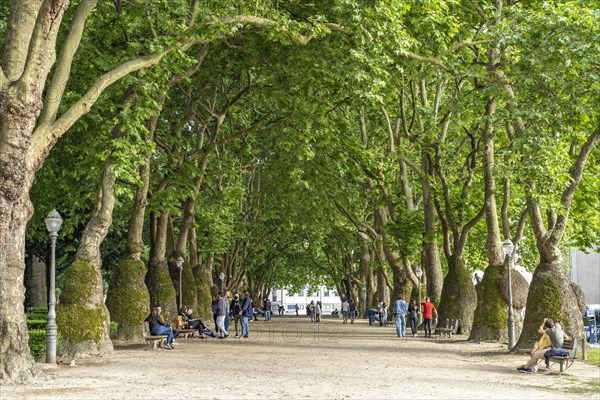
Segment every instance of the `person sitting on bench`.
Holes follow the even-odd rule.
[[[516,369],[520,372],[527,373],[533,373],[538,371],[538,367],[537,365],[539,361],[545,358],[545,353],[552,348],[560,348],[563,346],[564,338],[564,334],[562,326],[559,322],[555,322],[551,319],[545,318],[538,331],[542,336],[539,341],[535,343],[531,351],[531,358],[526,364]]]
[[[152,335],[156,336],[167,335],[167,339],[164,348],[170,350],[172,349],[172,345],[174,338],[174,333],[170,325],[165,323],[163,318],[161,314],[162,310],[161,306],[155,306],[151,314],[148,318],[149,326]]]
[[[193,310],[189,307],[184,306],[181,310],[179,315],[180,315],[184,323],[190,329],[194,329],[198,330],[200,340],[201,339],[205,339],[204,332],[207,331],[212,333],[203,323],[201,319],[195,319],[193,316]],[[208,335],[211,336],[213,335]]]

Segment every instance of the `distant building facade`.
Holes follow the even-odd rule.
[[[591,252],[588,254],[578,250],[573,252],[569,256],[570,264],[572,268],[566,272],[570,276],[571,280],[579,285],[585,295],[586,304],[600,304],[600,253]]]
[[[285,289],[272,289],[270,297],[275,310],[278,305],[283,305],[285,314],[295,314],[296,310],[294,306],[298,305],[300,314],[306,315],[306,306],[312,301],[316,302],[320,301],[322,305],[322,313],[329,314],[337,308],[338,312],[341,308],[341,299],[339,295],[336,291],[325,286],[318,287],[307,287],[300,291],[295,293],[290,293]]]

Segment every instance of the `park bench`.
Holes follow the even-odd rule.
[[[448,336],[448,338],[451,338],[453,334],[457,334],[460,324],[458,319],[446,319],[445,324],[444,326],[436,328],[436,333],[438,332],[440,333],[442,337]]]
[[[177,337],[189,338],[194,336],[194,333],[197,331],[194,329],[189,329],[185,328],[187,329],[179,329],[178,332],[179,336]]]
[[[577,347],[577,340],[571,332],[565,332],[565,336],[562,348],[569,351],[568,355],[562,356],[550,356],[548,361],[554,364],[558,363],[560,366],[560,373],[564,372],[564,371],[572,366],[576,357]]]
[[[168,335],[158,335],[156,336],[152,334],[149,328],[149,323],[145,320],[142,325],[142,333],[144,338],[146,342],[149,346],[151,345],[153,349],[157,349],[158,347],[162,347],[163,343],[167,339]]]

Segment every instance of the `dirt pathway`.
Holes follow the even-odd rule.
[[[471,343],[461,340],[412,338],[397,339],[394,327],[369,327],[365,321],[344,325],[338,319],[326,319],[320,324],[312,324],[303,316],[278,318],[269,323],[261,321],[250,323],[251,337],[247,339],[180,339],[176,350],[147,350],[144,344],[117,345],[115,355],[111,358],[78,360],[73,367],[66,362],[53,371],[43,372],[38,380],[28,385],[5,385],[0,388],[0,399],[166,399],[264,398],[370,399],[428,398],[439,399],[522,399],[578,398],[600,399],[600,368],[576,361],[572,368],[561,375],[555,373],[519,374],[516,369],[527,357],[506,354],[506,346],[495,343]]]

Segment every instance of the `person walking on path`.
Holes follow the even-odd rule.
[[[239,330],[241,318],[241,313],[240,315],[241,308],[241,304],[239,299],[239,295],[236,291],[236,293],[234,293],[234,297],[230,305],[230,312],[233,317],[235,330],[235,337],[239,337]]]
[[[315,306],[315,322],[318,323],[321,321],[321,315],[322,313],[321,302],[319,301],[318,300]]]
[[[243,338],[249,338],[249,320],[252,316],[253,312],[252,301],[249,294],[249,292],[246,288],[244,291],[244,297],[239,314],[241,317],[241,332]]]
[[[348,319],[348,315],[350,310],[348,301],[345,298],[341,306],[343,320],[343,324],[346,324]]]
[[[315,322],[315,306],[314,301],[311,301],[310,305],[309,303],[309,313],[311,321],[311,322]]]
[[[425,300],[421,305],[423,312],[423,318],[425,334],[425,337],[431,337],[432,321],[432,316],[434,313],[437,320],[438,316],[437,310],[435,307],[430,301],[430,297],[426,295]]]
[[[217,302],[217,324],[220,334],[219,338],[224,339],[228,337],[228,333],[225,327],[225,317],[228,311],[228,303],[226,297],[219,292],[217,296],[218,301]]]
[[[416,300],[412,299],[409,304],[408,309],[410,320],[411,329],[413,336],[413,337],[417,336],[417,324],[418,320],[419,308],[416,303]]]
[[[388,311],[387,303],[383,302],[382,303],[380,311],[380,326],[386,327],[385,326],[387,325]]]
[[[408,307],[407,302],[403,299],[403,295],[399,294],[394,304],[394,310],[393,308],[394,313],[395,321],[397,336],[400,337],[406,337],[406,314]]]
[[[227,331],[228,333],[231,322],[231,314],[230,303],[232,298],[231,297],[231,293],[228,289],[225,292],[225,299],[227,303],[227,307],[224,324],[226,332]]]
[[[264,317],[264,321],[271,321],[271,303],[267,296],[264,300],[263,305]]]
[[[531,351],[531,358],[526,364],[516,369],[520,372],[527,373],[531,373],[539,371],[537,365],[540,360],[545,358],[545,353],[553,348],[561,348],[564,343],[564,331],[559,321],[555,322],[551,319],[545,318],[538,330],[538,331],[542,336],[538,342],[537,341]]]
[[[350,316],[351,324],[353,324],[356,316],[357,315],[357,311],[356,304],[353,299],[350,299],[349,304],[349,312]]]
[[[299,305],[297,304],[295,304],[295,308],[296,316],[299,316]]]

